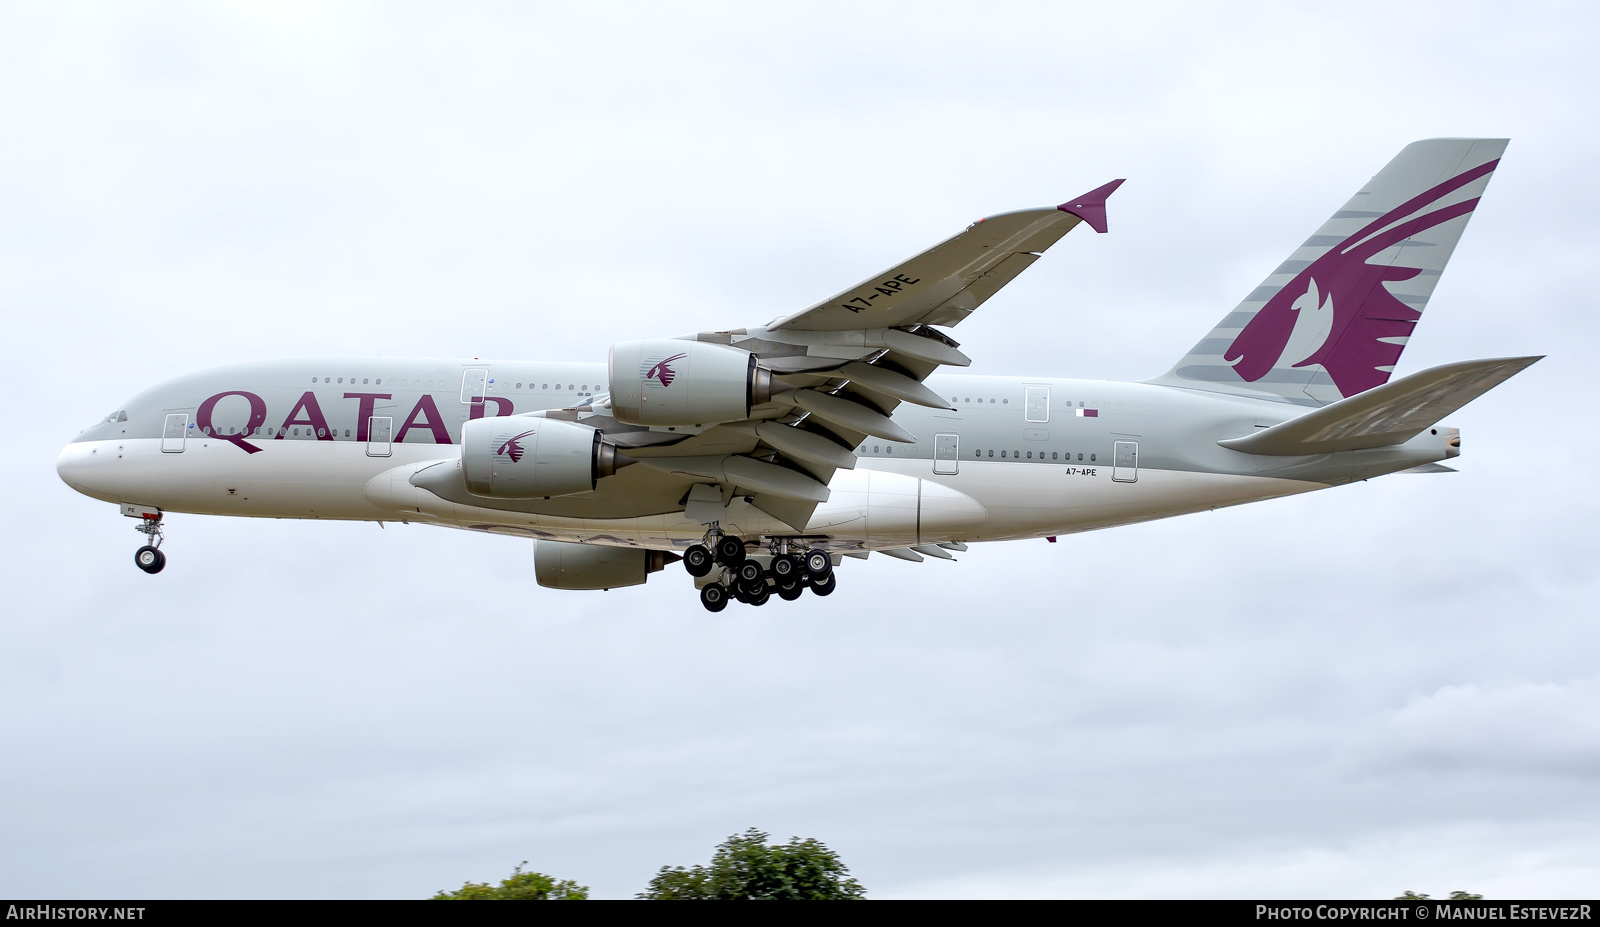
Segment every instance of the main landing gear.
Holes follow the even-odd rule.
[[[166,564],[166,558],[159,548],[164,538],[161,525],[162,515],[158,514],[142,516],[139,524],[135,525],[136,531],[146,536],[149,542],[138,548],[135,554],[135,562],[139,569],[149,574],[160,573]]]
[[[701,587],[700,600],[707,611],[718,612],[726,608],[730,598],[758,607],[766,603],[774,592],[785,601],[797,600],[808,587],[815,595],[826,596],[833,592],[837,584],[830,555],[822,549],[801,549],[792,551],[788,540],[775,540],[770,558],[758,554],[759,560],[746,554],[746,542],[738,537],[722,534],[714,528],[707,534],[706,543],[689,546],[682,557],[686,570],[697,579],[710,575],[714,569],[722,571],[718,579]],[[762,559],[770,560],[763,566]]]

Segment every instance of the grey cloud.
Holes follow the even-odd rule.
[[[1418,771],[1446,775],[1468,775],[1492,772],[1577,776],[1591,781],[1600,776],[1600,680],[1592,678],[1563,682],[1449,685],[1427,695],[1413,697],[1354,747],[1351,762],[1356,774]]]

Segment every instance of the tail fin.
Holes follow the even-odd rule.
[[[1150,382],[1179,387],[1242,394],[1320,407],[1387,382],[1508,141],[1504,139],[1430,139],[1409,144],[1167,373]]]

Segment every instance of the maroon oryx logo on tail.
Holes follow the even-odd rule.
[[[670,365],[671,363],[687,356],[686,353],[679,353],[659,361],[646,372],[644,379],[657,379],[664,388],[671,385],[677,375]]]
[[[536,429],[521,433],[509,439],[500,446],[496,453],[500,455],[509,457],[513,463],[519,462],[527,450],[520,444],[520,440],[536,433]]]
[[[1390,293],[1384,284],[1415,278],[1421,270],[1398,263],[1370,263],[1381,252],[1421,232],[1472,212],[1478,202],[1478,197],[1435,208],[1448,194],[1492,172],[1499,162],[1494,160],[1448,179],[1382,215],[1313,261],[1259,310],[1222,355],[1245,381],[1257,381],[1280,364],[1299,368],[1321,363],[1343,396],[1351,396],[1386,382],[1421,313]]]

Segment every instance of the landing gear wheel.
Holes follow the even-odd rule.
[[[771,571],[774,577],[780,584],[797,576],[800,571],[800,566],[793,557],[785,555],[774,556],[771,565]]]
[[[728,598],[728,590],[719,583],[709,583],[700,590],[700,599],[704,607],[711,612],[720,612],[727,606]]]
[[[832,571],[832,562],[826,551],[816,549],[805,552],[803,562],[805,570],[815,578],[829,576]]]
[[[763,582],[760,585],[755,587],[751,592],[747,593],[746,602],[751,605],[759,607],[766,604],[770,596],[770,587]]]
[[[729,567],[736,567],[745,561],[745,547],[742,539],[734,536],[725,536],[717,542],[716,552],[718,560]]]
[[[748,586],[753,588],[755,584],[764,580],[764,571],[758,562],[747,560],[737,568],[737,576]]]
[[[165,567],[166,559],[163,553],[154,547],[146,545],[139,548],[135,554],[136,565],[143,571],[149,574],[157,574]]]
[[[692,576],[698,578],[707,575],[714,566],[714,559],[711,551],[701,544],[691,545],[684,553],[683,560],[686,571]]]
[[[837,582],[836,577],[831,574],[821,577],[813,577],[810,587],[812,592],[819,596],[826,596],[831,594],[837,588]]]
[[[786,601],[793,601],[801,597],[804,592],[804,586],[798,583],[788,586],[778,586],[777,591],[778,596]]]

